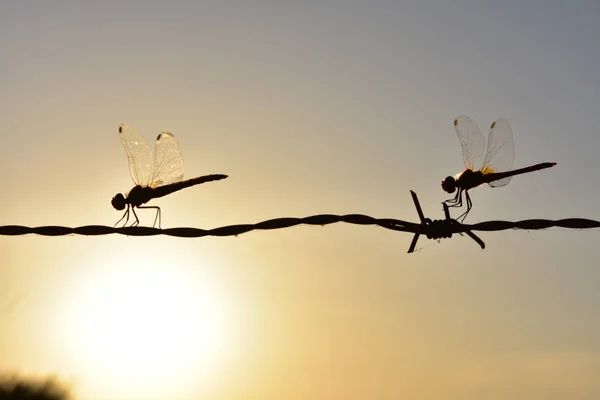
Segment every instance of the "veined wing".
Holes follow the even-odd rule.
[[[154,168],[152,160],[152,153],[148,145],[143,136],[136,132],[133,128],[126,124],[121,124],[119,128],[120,137],[128,158],[130,173],[133,180],[136,185],[147,186],[150,182]]]
[[[505,172],[511,170],[513,165],[515,154],[513,135],[510,125],[506,119],[497,119],[490,127],[486,154],[482,166],[482,173],[501,172]],[[507,185],[510,181],[512,177],[508,177],[503,179],[490,182],[489,185],[492,187],[499,187]]]
[[[153,187],[161,186],[182,180],[184,173],[184,168],[183,159],[178,147],[178,143],[173,134],[166,132],[162,132],[157,136],[154,151],[153,173],[149,183]]]
[[[464,164],[466,168],[473,170],[479,170],[483,158],[485,146],[485,140],[480,130],[473,120],[466,116],[459,116],[454,122],[455,130],[461,144]]]

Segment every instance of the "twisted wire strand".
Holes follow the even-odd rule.
[[[17,225],[10,225],[0,226],[0,235],[11,236],[34,234],[45,236],[56,236],[75,235],[94,236],[116,234],[131,236],[152,236],[163,235],[177,237],[197,238],[208,236],[235,236],[255,230],[270,230],[287,228],[299,225],[317,225],[322,226],[340,222],[358,225],[377,225],[386,229],[398,231],[425,234],[431,233],[433,239],[448,237],[455,233],[464,233],[468,231],[499,231],[511,229],[536,230],[558,227],[573,229],[587,229],[600,227],[600,221],[581,218],[570,218],[557,220],[535,219],[516,221],[487,221],[470,225],[458,223],[447,224],[445,220],[436,220],[425,226],[420,224],[389,218],[380,219],[365,215],[357,214],[342,215],[322,214],[301,218],[290,217],[273,219],[253,224],[242,224],[225,226],[212,229],[205,229],[185,227],[163,229],[147,227],[115,227],[96,225],[90,225],[77,227],[49,226],[30,227]]]
[[[507,221],[488,221],[470,225],[463,224],[464,229],[478,231],[497,231],[510,229],[533,230],[538,230],[553,227],[560,227],[572,229],[587,229],[600,227],[600,222],[594,220],[582,218],[567,218],[565,219],[554,220],[540,219],[532,219],[513,222]]]
[[[302,224],[323,226],[339,222],[343,222],[358,225],[377,225],[387,229],[408,232],[416,232],[421,225],[389,218],[381,219],[359,214],[340,215],[322,214],[301,218],[288,217],[272,219],[254,224],[241,224],[225,226],[212,229],[205,229],[186,227],[161,229],[148,227],[113,227],[97,225],[90,225],[78,227],[50,226],[30,227],[15,225],[0,226],[0,235],[11,236],[31,234],[46,236],[62,236],[74,234],[78,235],[93,236],[113,234],[118,234],[130,236],[149,236],[164,235],[176,237],[198,238],[208,236],[235,236],[255,230],[270,230],[287,228]]]
[[[537,230],[558,227],[573,229],[587,229],[600,227],[600,221],[582,218],[571,218],[555,220],[541,219],[533,219],[517,221],[487,221],[474,224],[463,224],[450,217],[448,207],[444,203],[445,220],[433,220],[424,217],[416,192],[410,191],[421,223],[414,223],[391,218],[377,218],[361,214],[350,214],[344,215],[322,214],[299,218],[289,217],[272,219],[253,224],[241,224],[225,226],[212,229],[203,229],[186,227],[162,229],[147,227],[114,227],[95,225],[76,227],[51,226],[29,227],[17,225],[0,226],[0,235],[11,236],[34,234],[45,236],[56,236],[75,235],[94,236],[116,234],[131,236],[153,236],[162,235],[187,238],[196,238],[208,236],[224,237],[229,236],[235,236],[255,230],[271,230],[288,228],[299,225],[317,225],[322,226],[340,222],[358,225],[374,225],[390,230],[413,233],[414,237],[408,251],[413,252],[420,235],[424,235],[430,239],[451,238],[454,233],[465,233],[470,237],[483,249],[486,245],[472,231],[484,231],[488,232],[512,229]]]

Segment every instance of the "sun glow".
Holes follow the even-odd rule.
[[[76,354],[75,364],[90,376],[84,380],[92,384],[94,394],[103,398],[185,398],[212,380],[225,360],[228,344],[227,307],[215,284],[201,274],[200,267],[179,265],[171,259],[153,260],[149,263],[132,257],[124,263],[120,254],[121,262],[113,267],[97,267],[77,284],[76,294],[68,301],[67,312],[62,318],[62,337],[71,352]]]

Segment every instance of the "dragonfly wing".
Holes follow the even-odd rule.
[[[486,154],[482,166],[482,172],[505,172],[512,170],[515,155],[515,151],[512,130],[509,123],[506,119],[498,119],[490,127]],[[488,183],[492,187],[499,187],[507,185],[512,178],[510,177]]]
[[[126,124],[121,124],[119,128],[120,137],[128,158],[130,173],[133,180],[136,185],[147,186],[150,182],[154,167],[152,160],[152,153],[145,139],[130,126]]]
[[[459,116],[454,122],[455,130],[461,144],[464,164],[466,168],[473,170],[479,170],[483,157],[485,146],[485,140],[480,130],[473,120],[466,116]]]
[[[174,136],[168,132],[163,132],[157,136],[154,152],[154,173],[149,184],[154,187],[168,184],[182,180],[184,173],[184,168],[183,159],[178,147],[178,143]]]
[[[488,183],[489,186],[495,188],[505,186],[509,183],[512,177],[507,177],[507,178],[496,180]]]

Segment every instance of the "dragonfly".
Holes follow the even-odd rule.
[[[126,195],[119,193],[113,197],[111,204],[118,211],[127,210],[115,226],[125,219],[123,226],[127,225],[131,212],[136,220],[130,226],[137,226],[140,221],[134,209],[155,209],[156,213],[153,228],[158,220],[159,229],[161,225],[161,209],[156,206],[143,206],[148,202],[153,199],[162,197],[182,189],[207,182],[225,179],[228,175],[216,174],[197,177],[182,181],[184,173],[184,165],[177,141],[172,133],[163,132],[158,135],[152,153],[144,137],[127,124],[120,124],[119,129],[119,134],[128,159],[130,173],[135,185]]]
[[[557,162],[546,162],[533,165],[528,167],[512,170],[515,153],[513,134],[509,122],[505,119],[499,119],[491,124],[486,147],[484,137],[475,122],[467,116],[459,116],[454,122],[455,131],[461,144],[464,164],[466,169],[456,177],[448,176],[441,183],[442,189],[448,193],[457,192],[454,198],[444,201],[450,207],[462,207],[462,194],[465,194],[467,210],[456,219],[462,223],[473,206],[468,191],[486,183],[491,187],[495,188],[507,185],[513,176],[549,168],[555,166]]]

